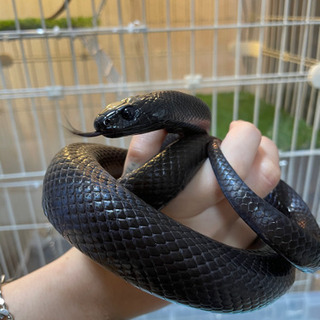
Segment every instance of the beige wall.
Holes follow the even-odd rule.
[[[62,123],[67,117],[76,128],[81,128],[81,113],[83,114],[88,130],[92,129],[92,120],[105,103],[116,100],[115,94],[78,96],[66,96],[57,101],[45,97],[32,99],[13,99],[10,103],[14,116],[16,127],[12,127],[7,101],[0,99],[0,125],[3,129],[0,133],[0,151],[2,155],[2,168],[5,173],[20,172],[13,131],[17,131],[24,156],[26,171],[44,170],[39,154],[43,151],[48,162],[59,146],[73,139],[66,133],[66,139],[62,142],[58,139],[61,126],[57,114],[61,113]],[[80,38],[46,38],[0,41],[0,57],[10,57],[12,63],[8,65],[2,64],[6,89],[49,87],[53,85],[72,86],[78,83],[82,85],[91,85],[99,83],[98,66],[83,44]],[[146,81],[145,58],[145,48],[148,52],[149,62],[149,77],[151,81],[168,79],[168,57],[171,57],[173,79],[182,79],[190,73],[191,32],[187,31],[169,33],[163,32],[143,34],[127,33],[123,35],[127,81],[135,82]],[[212,75],[213,51],[217,52],[217,75],[234,75],[234,53],[228,48],[235,40],[236,30],[225,29],[216,32],[218,48],[214,48],[214,31],[203,30],[194,32],[194,39],[195,73],[207,77]],[[166,0],[145,0],[145,17],[148,28],[167,28]],[[99,46],[112,60],[117,71],[122,74],[120,54],[120,34],[106,34],[98,36]],[[190,27],[190,0],[170,1],[170,27]],[[213,0],[195,0],[194,25],[199,26],[214,25],[215,9]],[[143,23],[142,2],[138,0],[122,0],[121,5],[123,27],[136,20]],[[119,26],[117,0],[109,0],[100,15],[101,27]],[[219,1],[219,25],[235,23],[237,0]],[[19,18],[40,17],[38,0],[27,1],[23,0],[15,0]],[[85,16],[92,17],[91,0],[73,0],[70,4],[71,17]],[[45,16],[51,15],[63,1],[54,1],[42,0]],[[12,5],[10,2],[0,10],[0,19],[14,19]],[[42,147],[38,145],[39,131],[44,142]],[[168,38],[170,34],[171,53],[168,47]],[[75,61],[71,60],[74,49]],[[4,84],[0,80],[0,91]],[[35,114],[39,121],[35,123]],[[104,82],[108,81],[105,77]]]
[[[13,64],[4,70],[6,74],[11,80],[7,85],[11,88],[21,88],[26,87],[26,81],[23,66],[22,46],[25,52],[25,56],[29,69],[32,87],[41,87],[50,85],[47,49],[48,45],[53,68],[55,85],[74,85],[76,81],[71,56],[72,44],[74,47],[77,65],[78,80],[80,84],[89,84],[98,83],[98,71],[95,61],[89,54],[79,38],[74,40],[67,38],[54,38],[47,41],[43,39],[33,39],[23,40],[22,44],[18,41],[8,41],[0,43],[0,54],[10,56]],[[169,51],[166,32],[151,33],[146,36],[146,43],[143,34],[128,33],[123,36],[125,55],[127,81],[145,81],[145,49],[147,49],[149,58],[149,74],[150,80],[168,80],[168,55],[172,61],[172,79],[181,79],[190,72],[191,33],[187,31],[171,32],[171,54]],[[218,65],[217,75],[232,75],[234,71],[234,54],[229,46],[235,41],[236,29],[225,29],[216,33],[218,46],[214,48],[214,31],[203,30],[194,32],[194,38],[195,72],[207,77],[212,75],[212,55],[216,48]],[[146,0],[146,20],[148,28],[165,28],[167,19],[166,0]],[[122,74],[120,55],[120,38],[118,34],[111,34],[98,36],[99,45],[112,60],[117,71]],[[190,1],[170,1],[170,26],[175,27],[183,27],[190,26]],[[213,25],[215,13],[214,1],[208,0],[196,0],[195,4],[194,17],[196,26]],[[139,0],[123,0],[121,4],[123,27],[134,21],[139,21],[143,25],[142,4]],[[107,1],[107,3],[100,15],[100,27],[106,27],[119,26],[117,1]],[[226,24],[235,23],[237,1],[219,1],[219,24]],[[15,0],[19,18],[40,17],[38,1]],[[85,16],[92,16],[91,1],[75,0],[70,2],[70,12],[72,17]],[[61,1],[47,1],[42,1],[45,16],[51,15],[60,5]],[[0,10],[0,19],[14,19],[11,3]],[[100,1],[96,1],[97,7]],[[147,42],[147,48],[143,47]]]

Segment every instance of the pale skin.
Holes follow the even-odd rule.
[[[71,249],[60,258],[48,265],[24,277],[3,286],[3,296],[16,320],[91,319],[127,319],[156,310],[169,303],[139,290],[92,261],[76,249]],[[171,201],[163,211],[171,217],[192,228],[215,239],[236,247],[247,248],[257,237],[243,222],[231,208],[224,197],[218,185],[208,161],[207,160],[186,188],[175,199]],[[276,185],[280,178],[278,151],[273,142],[266,137],[262,137],[260,133],[252,124],[241,121],[231,123],[229,132],[222,143],[221,148],[227,159],[245,182],[261,197],[266,196]],[[126,167],[132,167],[143,163],[157,153],[165,136],[165,132],[161,130],[155,132],[133,137],[126,162]]]

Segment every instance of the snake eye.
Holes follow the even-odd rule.
[[[105,118],[105,120],[104,118],[102,122],[103,124],[103,125],[107,127],[110,123],[111,125],[111,120],[109,118]]]
[[[122,115],[123,119],[128,120],[132,120],[135,116],[135,112],[134,108],[130,107],[126,107],[121,110],[121,117]]]

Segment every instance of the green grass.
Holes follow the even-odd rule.
[[[218,93],[217,98],[217,136],[222,139],[228,131],[229,125],[233,118],[233,108],[234,92],[228,92],[226,93]],[[279,149],[285,151],[290,149],[294,123],[294,118],[282,109],[281,109],[278,132],[278,137],[276,143]],[[264,136],[272,138],[273,127],[274,123],[275,106],[267,103],[263,100],[260,100],[259,118],[258,127]],[[239,92],[239,114],[238,118],[246,121],[253,122],[254,100],[255,98],[253,94],[246,92]],[[308,126],[304,120],[300,120],[298,127],[298,135],[296,149],[305,149],[310,147],[312,131],[312,127]],[[203,100],[211,109],[212,103],[212,95],[200,94],[196,95]],[[318,131],[317,143],[317,147],[320,148],[320,135]]]
[[[27,18],[23,19],[19,19],[19,22],[21,30],[42,28],[42,23],[41,19],[35,18]],[[71,18],[71,23],[73,28],[77,28],[92,27],[92,18],[84,17],[79,17],[75,18]],[[65,18],[61,18],[59,19],[55,19],[51,20],[45,19],[46,28],[51,29],[57,26],[61,28],[68,28],[67,19]],[[0,31],[16,30],[15,20],[0,20]]]

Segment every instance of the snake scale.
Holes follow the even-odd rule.
[[[160,91],[128,98],[107,106],[95,119],[95,131],[86,133],[75,131],[78,135],[116,137],[147,132],[163,128],[170,134],[180,138],[166,145],[159,154],[140,168],[121,177],[127,150],[91,143],[77,143],[66,146],[53,159],[46,172],[43,188],[43,206],[45,214],[56,229],[74,246],[94,260],[136,286],[162,298],[206,310],[221,312],[239,312],[257,309],[270,303],[285,293],[295,280],[295,268],[308,272],[314,272],[320,268],[320,233],[318,225],[306,205],[296,192],[283,181],[263,200],[246,186],[226,160],[219,148],[220,141],[208,135],[211,117],[210,111],[206,104],[196,97],[176,91]],[[200,234],[162,214],[159,210],[182,190],[203,162],[208,157],[223,192],[232,206],[246,223],[256,232],[262,244],[259,248],[247,250],[231,247]]]

